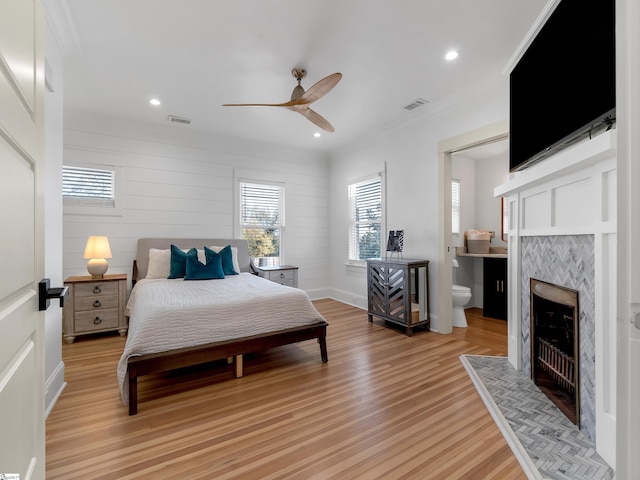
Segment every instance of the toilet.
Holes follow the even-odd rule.
[[[452,325],[455,327],[466,327],[468,326],[464,310],[464,306],[469,302],[472,296],[470,288],[454,284],[452,287],[452,302],[453,306],[452,313]],[[453,266],[458,268],[458,263],[456,259],[453,259]]]

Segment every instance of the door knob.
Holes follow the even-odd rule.
[[[43,278],[39,283],[39,311],[43,311],[47,309],[50,304],[50,299],[54,298],[60,300],[60,307],[64,307],[64,301],[68,293],[68,288],[67,286],[59,288],[50,288],[50,278]]]

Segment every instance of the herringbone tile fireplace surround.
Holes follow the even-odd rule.
[[[579,299],[580,387],[580,429],[589,438],[595,442],[595,285],[595,261],[593,235],[567,235],[565,236],[539,236],[522,238],[521,251],[522,312],[521,316],[522,356],[522,372],[531,377],[530,338],[530,301],[529,280],[532,278],[573,289],[578,291]]]

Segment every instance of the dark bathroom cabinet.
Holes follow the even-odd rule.
[[[507,320],[507,258],[496,258],[484,257],[483,262],[483,316],[488,317]]]

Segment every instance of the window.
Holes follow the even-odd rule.
[[[373,258],[381,258],[382,232],[382,177],[378,174],[376,177],[357,183],[349,185],[348,190],[350,208],[349,241],[349,261],[361,261]]]
[[[115,171],[81,167],[63,166],[63,177],[62,186],[63,202],[65,206],[115,207]]]
[[[248,241],[249,253],[255,263],[259,266],[280,265],[282,253],[282,240],[285,223],[284,200],[284,186],[276,184],[253,183],[240,181],[240,225],[242,233],[242,238]]]
[[[460,181],[453,178],[451,187],[452,195],[452,234],[460,234]]]

